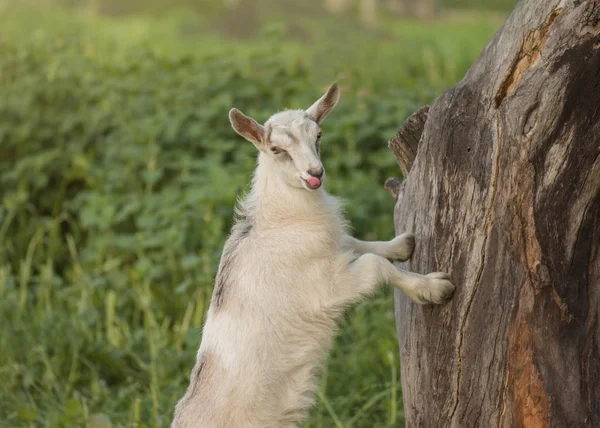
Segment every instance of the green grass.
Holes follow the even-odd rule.
[[[272,19],[255,39],[237,40],[215,30],[188,31],[205,22],[199,15],[175,13],[160,17],[134,15],[116,19],[92,17],[83,12],[48,10],[37,13],[19,10],[0,14],[0,197],[0,427],[52,427],[95,426],[168,427],[174,404],[185,390],[199,341],[222,245],[230,225],[235,198],[248,183],[254,162],[253,148],[238,139],[228,125],[226,111],[233,104],[262,120],[279,108],[307,106],[333,78],[340,81],[343,89],[342,102],[324,125],[323,155],[329,178],[327,189],[348,199],[348,214],[362,239],[389,239],[393,234],[393,201],[380,186],[387,176],[400,174],[386,143],[407,115],[459,80],[501,22],[481,15],[429,23],[383,18],[379,30],[354,30],[355,25],[335,17],[293,17],[309,29],[310,40],[297,39],[284,15]],[[375,297],[350,309],[340,324],[340,332],[323,375],[317,403],[305,427],[400,427],[404,423],[399,375],[399,362],[391,289],[382,289]]]

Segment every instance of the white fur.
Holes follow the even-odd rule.
[[[372,293],[384,282],[400,289],[417,303],[440,303],[450,297],[454,288],[446,274],[436,273],[425,276],[398,270],[388,259],[407,260],[414,247],[414,235],[405,233],[388,242],[363,242],[348,235],[340,203],[322,188],[311,190],[304,180],[311,176],[307,171],[322,167],[316,143],[320,123],[337,103],[339,91],[335,85],[306,112],[301,110],[284,111],[271,117],[263,127],[236,110],[229,114],[235,130],[258,146],[260,152],[251,190],[238,207],[239,219],[225,247],[214,293],[188,390],[177,405],[172,427],[240,428],[249,427],[296,427],[314,402],[318,373],[331,346],[338,316],[350,304]],[[275,145],[288,152],[276,155],[270,151]]]

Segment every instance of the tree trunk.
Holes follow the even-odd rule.
[[[434,101],[430,108],[417,112],[390,143],[406,179],[401,185],[393,179],[386,184],[398,200],[395,210],[395,232],[414,231],[418,241],[410,264],[399,265],[417,272],[447,271],[457,288],[452,300],[441,306],[420,306],[412,303],[398,290],[395,296],[397,328],[402,360],[402,384],[407,427],[600,427],[600,4],[600,0],[522,0],[461,82]]]
[[[256,36],[261,26],[260,13],[261,0],[232,0],[227,7],[227,12],[212,24],[225,31],[227,35],[242,39],[247,39]]]
[[[410,16],[422,19],[432,18],[439,14],[440,6],[436,0],[387,0],[385,4],[386,8],[391,12],[398,15]]]
[[[419,0],[411,3],[412,9],[412,14],[416,17],[421,19],[425,19],[434,17],[437,13],[438,8],[436,0]]]
[[[339,13],[343,12],[348,8],[349,4],[349,0],[326,0],[325,2],[325,6],[327,10],[333,13]]]
[[[100,0],[89,0],[88,5],[87,11],[90,16],[94,16],[95,17],[100,15],[101,13],[101,5]]]
[[[360,0],[359,9],[359,16],[361,21],[364,26],[370,27],[374,25],[376,20],[377,14],[377,5],[376,0]]]

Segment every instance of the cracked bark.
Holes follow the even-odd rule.
[[[457,289],[451,302],[441,306],[421,306],[411,303],[400,291],[395,294],[397,328],[402,360],[401,369],[406,424],[410,427],[599,427],[600,419],[600,0],[527,0],[521,1],[462,81],[411,117],[389,144],[406,180],[389,180],[386,186],[397,200],[395,211],[396,232],[414,231],[418,240],[411,262],[399,266],[416,272],[449,271]]]

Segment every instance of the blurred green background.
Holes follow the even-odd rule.
[[[393,237],[393,200],[381,187],[387,177],[401,174],[386,144],[406,117],[460,79],[515,4],[513,0],[319,0],[36,0],[0,0],[0,427],[27,427],[167,427],[176,401],[184,393],[195,356],[222,246],[230,227],[235,199],[246,189],[255,163],[255,148],[232,132],[226,114],[233,105],[262,122],[280,108],[306,108],[336,79],[342,87],[342,100],[324,125],[322,153],[328,175],[327,190],[348,199],[348,212],[359,238],[373,240]],[[404,425],[392,292],[388,288],[348,311],[322,379],[322,388],[305,427],[399,427]]]

